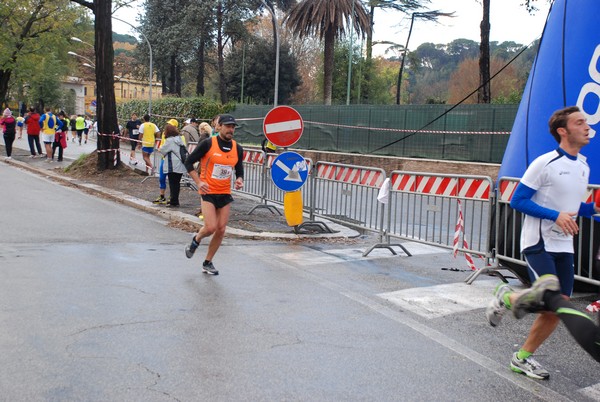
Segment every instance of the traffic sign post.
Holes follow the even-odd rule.
[[[294,109],[288,106],[278,106],[269,111],[265,117],[263,124],[263,131],[267,139],[272,143],[277,146],[285,148],[291,146],[299,140],[303,132],[303,120],[299,113]]]
[[[284,191],[295,191],[301,188],[308,178],[308,167],[304,158],[300,154],[293,152],[284,152],[277,157],[273,163],[271,171],[272,180],[277,187]]]

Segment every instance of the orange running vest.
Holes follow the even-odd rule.
[[[200,162],[201,168],[201,181],[208,183],[209,189],[205,194],[231,194],[231,180],[233,176],[235,166],[238,162],[238,153],[236,141],[232,140],[232,144],[231,151],[227,152],[223,152],[218,145],[217,135],[211,138],[211,147],[207,153],[202,157]]]

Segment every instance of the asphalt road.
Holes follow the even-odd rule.
[[[0,185],[4,189],[0,204],[0,396],[1,401],[92,401],[303,400],[318,401],[353,400],[395,401],[400,400],[478,401],[487,400],[598,400],[597,364],[575,345],[562,326],[540,350],[537,358],[552,373],[550,381],[540,382],[512,373],[507,366],[511,355],[524,338],[532,317],[517,321],[511,318],[494,330],[484,320],[483,309],[497,280],[481,278],[470,286],[462,282],[468,273],[441,270],[448,267],[463,267],[465,262],[452,260],[449,251],[407,242],[413,257],[395,256],[382,249],[363,259],[361,253],[367,245],[354,242],[279,242],[267,240],[226,239],[214,262],[222,274],[213,278],[200,273],[203,248],[192,260],[186,259],[182,250],[190,235],[169,227],[163,219],[65,187],[5,163],[0,163]]]

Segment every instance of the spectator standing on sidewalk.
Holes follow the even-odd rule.
[[[192,118],[187,121],[187,124],[182,128],[181,133],[185,139],[187,144],[194,143],[199,143],[200,137],[198,130],[198,119]]]
[[[184,139],[175,126],[171,124],[167,124],[165,128],[164,137],[165,137],[157,151],[163,155],[160,167],[162,174],[166,175],[169,185],[170,197],[166,207],[179,207],[180,182],[183,175],[187,171],[182,160],[181,161],[180,146],[186,146]]]
[[[46,161],[51,163],[52,159],[52,144],[54,141],[56,130],[60,127],[60,123],[56,116],[52,113],[50,107],[46,107],[44,115],[42,115],[39,122],[41,129],[42,140],[45,146],[46,154]]]
[[[130,157],[130,161],[129,163],[136,166],[138,162],[136,158],[136,153],[135,151],[138,146],[139,140],[139,129],[142,123],[138,118],[137,113],[132,113],[130,120],[126,123],[126,127],[130,141],[131,148]]]
[[[185,162],[186,169],[196,184],[201,195],[202,210],[204,215],[204,225],[193,238],[191,244],[186,246],[185,253],[187,258],[192,258],[202,239],[212,235],[205,259],[202,265],[202,272],[212,275],[218,275],[218,271],[211,261],[221,245],[229,218],[230,210],[230,204],[233,200],[231,193],[231,183],[234,170],[236,177],[234,187],[238,190],[243,187],[243,148],[232,139],[237,125],[235,119],[232,115],[224,114],[219,117],[219,135],[201,142],[187,158]],[[200,160],[201,170],[200,177],[194,168],[194,164]]]
[[[40,123],[39,125],[40,116],[34,107],[31,107],[28,114],[25,119],[26,128],[29,147],[31,155],[31,158],[35,158],[38,155],[43,156],[42,150],[40,142]],[[37,148],[37,154],[35,153]]]
[[[211,136],[218,136],[219,134],[219,125],[220,115],[215,115],[212,119],[210,124],[212,128]]]
[[[21,139],[22,137],[23,128],[24,124],[24,117],[20,115],[16,118],[17,129],[18,133],[18,139]]]
[[[11,110],[8,108],[6,108],[0,121],[0,125],[3,131],[3,136],[5,144],[5,150],[7,155],[6,160],[11,160],[12,150],[13,143],[15,139],[16,129],[16,121],[12,114]]]
[[[156,139],[156,135],[161,131],[159,129],[154,123],[150,122],[150,116],[147,114],[142,117],[144,121],[139,129],[139,132],[142,133],[142,155],[146,165],[149,175],[153,175],[153,165],[150,159],[150,155],[154,152],[154,148]]]
[[[201,141],[212,136],[212,128],[209,123],[203,122],[202,122],[199,127],[200,141]]]
[[[62,110],[58,115],[59,125],[60,127],[56,129],[55,138],[52,147],[52,155],[51,159],[53,160],[57,147],[58,151],[57,161],[63,161],[63,151],[66,147],[67,137],[67,132],[69,125],[69,120],[66,115]]]
[[[169,204],[165,196],[167,184],[167,177],[163,169],[164,165],[164,157],[161,158],[158,171],[159,175],[159,197],[152,202],[155,204],[161,204],[159,205]],[[169,126],[175,127],[177,129],[179,124],[176,119],[170,119],[165,126],[164,130],[162,134],[158,150],[164,144],[166,137],[166,131]]]

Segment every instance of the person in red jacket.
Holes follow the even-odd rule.
[[[16,121],[12,114],[11,109],[7,108],[3,111],[3,116],[0,120],[0,126],[2,127],[4,140],[5,144],[5,148],[7,156],[6,160],[10,160],[12,152],[12,146],[15,139],[16,129]]]
[[[32,159],[38,156],[42,157],[43,155],[40,141],[39,137],[40,131],[40,127],[39,122],[40,116],[34,107],[29,108],[29,112],[25,118],[25,122],[26,126],[28,142],[31,155]],[[37,148],[37,154],[35,153]]]

